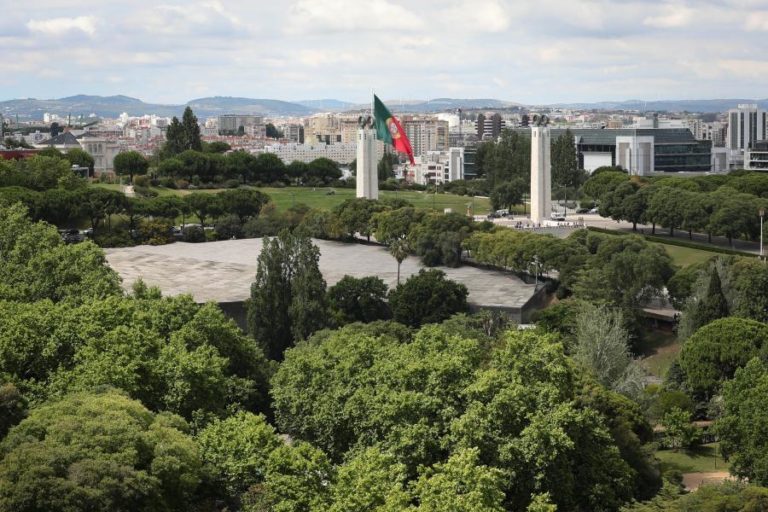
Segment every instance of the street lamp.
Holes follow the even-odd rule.
[[[760,251],[759,253],[761,261],[764,257],[763,246],[763,220],[765,212],[765,208],[761,207],[759,210],[760,222]]]

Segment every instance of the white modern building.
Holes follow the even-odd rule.
[[[744,151],[750,148],[751,143],[764,140],[766,139],[766,125],[768,122],[768,112],[761,109],[755,104],[741,104],[735,109],[728,110],[728,130],[727,134],[726,147],[733,151]]]
[[[424,185],[429,184],[440,184],[457,180],[464,179],[464,147],[453,147],[445,151],[431,151],[416,158],[416,163],[412,168],[413,181],[418,184]]]

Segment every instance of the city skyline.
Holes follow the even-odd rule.
[[[702,2],[618,1],[570,2],[551,0],[529,5],[503,0],[466,1],[332,0],[321,2],[298,0],[277,5],[259,0],[248,5],[222,0],[153,3],[144,1],[115,4],[41,0],[35,10],[5,2],[0,28],[1,40],[9,58],[0,63],[0,100],[29,97],[58,98],[77,94],[126,95],[157,103],[179,103],[200,96],[243,96],[295,101],[326,98],[365,103],[373,87],[384,97],[408,100],[442,97],[463,98],[494,98],[527,104],[598,101],[723,98],[761,98],[766,95],[761,80],[768,70],[761,43],[768,29],[768,0],[722,0]]]

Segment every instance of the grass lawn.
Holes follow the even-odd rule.
[[[672,245],[657,243],[665,249],[672,259],[674,264],[682,267],[686,267],[690,265],[706,261],[712,257],[719,254],[704,250]]]
[[[678,341],[675,334],[668,330],[656,329],[646,331],[640,346],[643,364],[652,375],[663,379],[672,364],[681,350],[681,345]]]
[[[680,450],[677,452],[670,450],[660,450],[655,453],[656,457],[660,459],[662,471],[673,470],[677,470],[683,473],[703,472],[726,471],[730,468],[729,464],[720,456],[718,443],[714,443],[698,446],[690,450]]]
[[[320,187],[316,188],[308,187],[288,187],[282,188],[260,187],[259,190],[269,195],[279,210],[288,208],[294,204],[303,203],[313,208],[327,210],[331,209],[346,199],[355,197],[355,189]],[[445,208],[450,208],[457,213],[466,214],[468,205],[474,204],[474,213],[479,215],[488,213],[490,209],[490,202],[488,198],[461,196],[450,194],[429,194],[424,192],[410,191],[380,191],[380,198],[398,198],[407,200],[420,209],[435,209],[442,212]],[[158,187],[151,187],[160,195],[186,195],[195,191],[183,190],[176,190]],[[98,186],[112,190],[122,191],[122,185],[97,183]],[[200,192],[213,193],[221,192],[221,189],[201,189]],[[328,194],[332,190],[334,194]]]

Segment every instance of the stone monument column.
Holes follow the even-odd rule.
[[[356,198],[378,199],[378,173],[376,155],[376,132],[373,128],[373,123],[370,117],[366,118],[360,117],[357,135],[356,178]]]
[[[543,116],[534,116],[531,134],[531,186],[530,190],[531,210],[531,221],[535,224],[540,224],[551,219],[551,143],[550,132],[547,126],[548,118]]]

